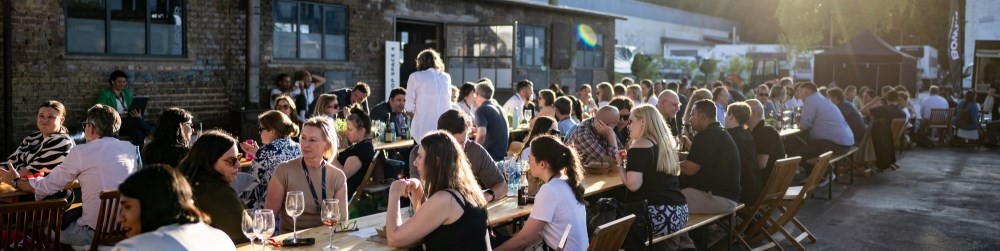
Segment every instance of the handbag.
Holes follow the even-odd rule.
[[[635,215],[635,220],[630,227],[627,236],[621,247],[627,250],[647,250],[645,242],[652,242],[653,237],[651,216],[648,211],[648,200],[644,200],[637,202],[623,203],[614,198],[600,198],[595,204],[588,208],[588,234],[592,235],[599,225],[600,226],[631,214]]]

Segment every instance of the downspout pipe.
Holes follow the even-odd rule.
[[[4,15],[3,36],[3,83],[4,131],[3,157],[12,152],[10,148],[13,141],[13,123],[14,119],[12,105],[13,96],[12,95],[12,88],[11,51],[12,37],[11,32],[12,28],[11,21],[12,23],[11,13],[12,5],[12,0],[4,0],[3,17]]]

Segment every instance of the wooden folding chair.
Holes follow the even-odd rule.
[[[953,128],[952,120],[955,111],[952,107],[951,109],[931,109],[930,119],[928,117],[927,124],[928,122],[927,128],[932,132],[938,130],[943,130],[945,131],[939,134],[938,138],[939,143],[943,143],[947,142],[946,138],[951,135]]]
[[[101,192],[99,196],[100,200],[100,206],[96,228],[94,230],[94,235],[89,250],[94,251],[98,250],[98,247],[102,245],[111,245],[125,239],[125,231],[117,219],[120,212],[120,193],[116,190],[106,190]]]
[[[795,173],[801,159],[801,157],[793,157],[776,161],[772,172],[765,184],[759,198],[752,204],[737,212],[743,220],[737,227],[736,232],[736,240],[743,246],[745,250],[765,250],[773,247],[782,250],[778,242],[769,235],[764,234],[768,216],[773,214],[778,211],[778,205],[784,198],[786,191],[789,187],[794,179]],[[745,240],[752,237],[759,237],[762,236],[769,242],[761,246],[754,248]]]
[[[365,188],[382,181],[373,179],[374,173],[382,174],[386,161],[386,157],[384,151],[377,151],[373,159],[363,177],[362,180],[354,194],[351,196],[349,206],[355,204],[365,192]],[[384,176],[382,175],[376,175],[379,176]]]
[[[798,221],[795,217],[805,203],[805,199],[810,195],[814,193],[823,176],[825,175],[831,159],[833,155],[832,151],[820,155],[815,165],[804,186],[789,187],[785,195],[784,200],[779,201],[777,205],[781,215],[776,219],[772,217],[774,215],[767,215],[770,225],[764,234],[771,235],[776,232],[779,232],[799,250],[805,249],[800,242],[808,237],[812,243],[816,242],[815,236]],[[783,227],[790,222],[803,233],[797,236],[793,236]]]
[[[891,127],[893,138],[893,142],[898,151],[898,154],[902,154],[903,147],[902,146],[902,137],[906,127],[908,123],[905,119],[901,118],[891,119]]]
[[[556,248],[556,251],[562,251],[565,249],[572,226],[571,224],[567,224],[566,228],[565,229]]]
[[[590,241],[588,251],[620,250],[631,225],[635,222],[635,217],[634,213],[616,220],[597,227]]]
[[[15,250],[61,250],[60,238],[63,212],[67,202],[65,199],[0,204],[0,228],[7,232],[0,236],[0,250],[11,248]]]

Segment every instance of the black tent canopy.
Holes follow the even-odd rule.
[[[825,85],[835,81],[840,86],[854,85],[859,86],[868,86],[872,88],[877,88],[888,85],[893,86],[902,84],[912,91],[916,91],[917,71],[916,63],[917,59],[894,48],[871,31],[866,31],[851,39],[848,43],[815,55],[814,62],[814,79],[817,84]]]

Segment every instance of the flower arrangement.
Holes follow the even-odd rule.
[[[347,127],[346,119],[340,118],[334,120],[335,124],[335,128],[337,133],[346,133]]]

